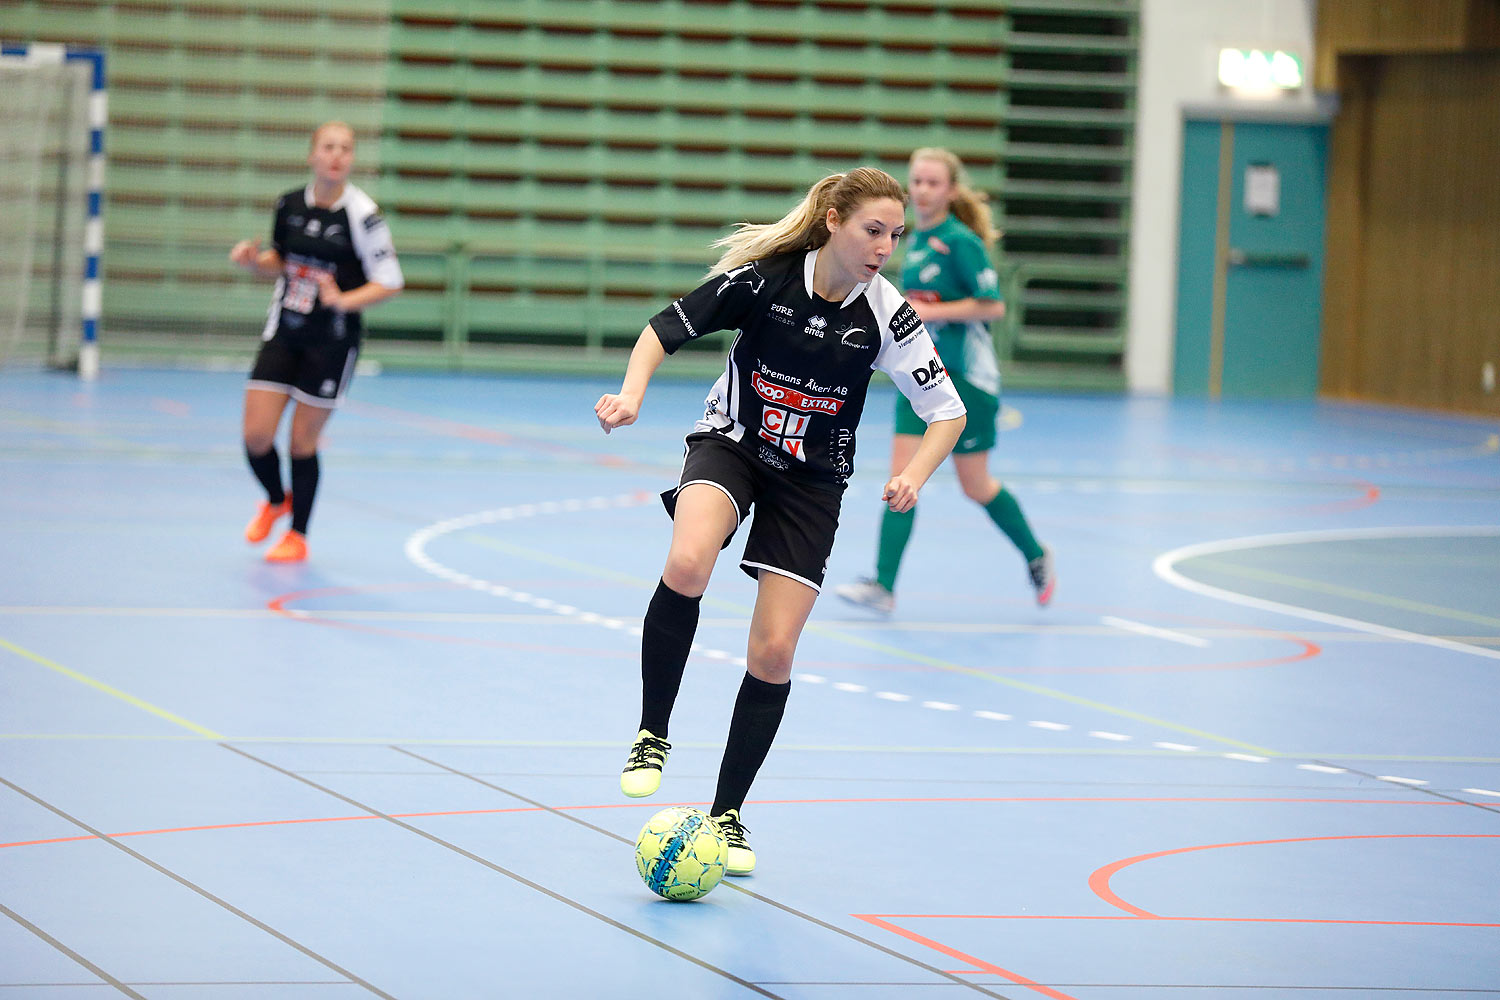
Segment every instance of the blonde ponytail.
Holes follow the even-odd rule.
[[[832,207],[840,219],[847,219],[865,202],[879,198],[889,198],[905,205],[906,199],[904,189],[894,177],[876,168],[860,167],[845,173],[826,176],[812,186],[798,205],[776,222],[768,224],[742,223],[730,234],[712,243],[712,247],[723,251],[719,261],[709,270],[710,275],[726,272],[748,262],[791,251],[819,248],[828,242],[827,211]]]
[[[988,193],[971,188],[967,173],[958,157],[946,149],[934,147],[926,147],[915,150],[908,161],[913,164],[919,160],[932,160],[944,164],[948,171],[953,190],[950,200],[950,212],[975,233],[986,246],[993,247],[1001,236],[995,227]]]

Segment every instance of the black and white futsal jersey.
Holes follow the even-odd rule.
[[[891,283],[877,274],[871,282],[858,284],[841,303],[822,299],[811,290],[817,250],[791,252],[752,262],[715,277],[662,310],[649,322],[669,355],[690,339],[722,329],[736,330],[724,373],[714,384],[695,430],[721,434],[746,448],[767,466],[803,477],[843,484],[853,472],[856,430],[874,369],[885,371],[925,421],[955,418],[966,412],[919,317]]]
[[[288,334],[339,339],[358,337],[361,327],[359,312],[340,313],[319,303],[317,276],[322,273],[332,274],[339,289],[347,291],[373,281],[391,288],[402,288],[404,280],[388,228],[372,199],[358,187],[347,183],[341,196],[330,207],[315,206],[312,185],[285,193],[277,202],[270,245],[283,259],[283,271],[277,281],[262,338],[268,341],[280,331]]]

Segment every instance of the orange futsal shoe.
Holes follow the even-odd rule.
[[[288,563],[306,561],[308,549],[305,537],[302,533],[290,529],[282,537],[266,554],[265,561],[275,563]]]
[[[287,493],[282,503],[274,505],[265,500],[261,502],[255,514],[245,528],[245,538],[250,543],[259,543],[267,538],[277,519],[291,512],[291,495]]]

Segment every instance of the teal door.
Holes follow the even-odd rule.
[[[1173,388],[1177,395],[1237,398],[1310,398],[1317,392],[1325,218],[1326,124],[1187,121],[1184,134],[1178,293]]]

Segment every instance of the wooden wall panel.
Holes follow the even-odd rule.
[[[1339,51],[1372,52],[1412,51],[1420,48],[1463,49],[1471,17],[1471,0],[1322,0],[1319,6],[1319,35],[1330,40]]]
[[[1330,215],[1325,354],[1322,388],[1332,395],[1396,403],[1500,414],[1500,394],[1482,389],[1481,370],[1486,361],[1500,368],[1500,189],[1495,166],[1500,157],[1500,54],[1414,55],[1361,60],[1341,69],[1347,102],[1335,129]]]

